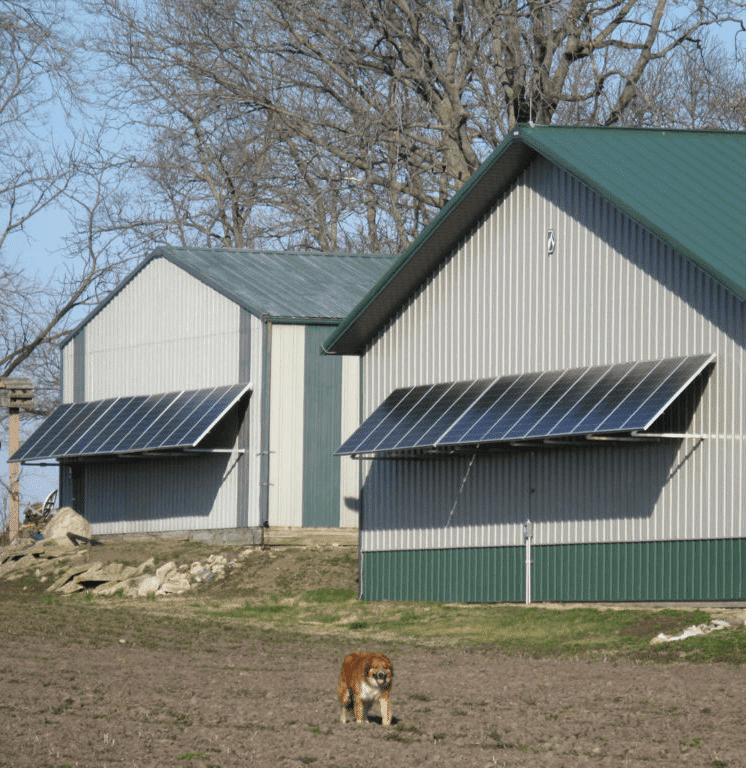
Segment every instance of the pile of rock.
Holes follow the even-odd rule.
[[[52,581],[46,591],[70,594],[86,590],[99,595],[114,595],[118,593],[127,597],[181,594],[196,584],[224,578],[228,569],[236,566],[253,551],[249,548],[240,553],[236,560],[230,560],[224,555],[210,555],[206,560],[179,565],[171,561],[155,569],[155,560],[151,558],[136,566],[127,566],[120,563],[91,562],[89,546],[77,546],[82,541],[93,545],[89,523],[71,509],[62,509],[49,523],[41,540],[24,545],[24,540],[0,551],[0,579],[13,580],[33,575],[42,582]]]

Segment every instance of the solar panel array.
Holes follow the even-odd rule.
[[[337,451],[338,455],[390,452],[427,448],[485,444],[557,437],[582,436],[592,434],[625,433],[647,429],[713,359],[715,355],[698,355],[550,372],[514,375],[497,378],[419,386],[395,390],[350,437]]]
[[[82,457],[91,455],[116,454],[188,447],[195,447],[242,396],[250,389],[250,385],[241,384],[147,396],[136,396],[62,405],[53,412],[9,460],[24,461],[58,458],[68,456]]]

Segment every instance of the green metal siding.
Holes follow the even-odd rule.
[[[342,358],[326,356],[322,353],[321,344],[328,333],[328,327],[307,326],[305,337],[305,372],[303,445],[303,527],[337,527],[340,523],[340,458],[333,455],[341,440]]]
[[[500,548],[488,548],[369,552],[362,553],[362,598],[369,600],[403,600],[457,602],[519,602],[524,599],[525,587],[524,550],[521,546]]]
[[[727,540],[650,542],[626,544],[598,544],[532,547],[534,601],[632,601],[731,600],[746,598],[746,539]]]
[[[731,540],[572,545],[532,547],[532,602],[575,602],[746,600],[746,539]],[[523,547],[373,552],[362,552],[362,598],[370,600],[412,600],[454,602],[523,602],[525,598],[525,551]]]

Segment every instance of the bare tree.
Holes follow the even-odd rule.
[[[162,210],[160,234],[210,243],[399,250],[451,196],[517,122],[571,122],[577,124],[655,124],[665,111],[655,98],[684,101],[681,89],[698,87],[690,75],[713,48],[706,45],[706,31],[731,19],[740,28],[741,5],[732,0],[442,0],[166,0],[143,4],[127,0],[103,0],[90,10],[105,18],[109,33],[99,40],[99,49],[114,64],[130,116],[145,137],[141,167],[149,179],[147,209]],[[702,112],[668,109],[667,120],[688,126],[702,119]],[[723,84],[712,65],[710,88]]]
[[[101,238],[82,217],[86,210],[100,209],[103,196],[101,186],[112,169],[99,138],[80,122],[71,136],[60,137],[54,127],[76,119],[83,105],[81,70],[76,70],[77,50],[75,41],[67,35],[71,27],[66,13],[70,4],[53,0],[38,0],[31,4],[13,0],[6,0],[0,9],[0,376],[27,375],[37,383],[37,411],[46,413],[58,399],[59,377],[55,345],[69,329],[76,309],[96,301],[118,273],[120,254],[100,247]],[[53,274],[39,275],[20,255],[34,247],[30,226],[51,213],[56,215],[77,211],[84,245],[83,250],[60,240],[59,247],[69,258],[63,269]],[[76,232],[71,222],[70,235]]]

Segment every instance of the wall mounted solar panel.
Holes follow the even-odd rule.
[[[195,448],[252,386],[240,384],[205,389],[148,396],[127,397],[60,406],[24,443],[9,460],[22,461],[125,453],[172,448]]]
[[[337,450],[338,454],[395,452],[415,448],[431,448],[500,443],[544,438],[639,432],[646,430],[716,357],[711,354],[558,371],[514,375],[497,378],[409,388],[393,392],[385,402],[388,406],[373,413],[374,429],[367,421]]]
[[[82,404],[67,404],[57,408],[29,437],[13,455],[9,460],[19,461],[29,453],[36,450],[43,445],[48,438],[58,429],[60,424],[71,417],[74,412],[81,409]]]

